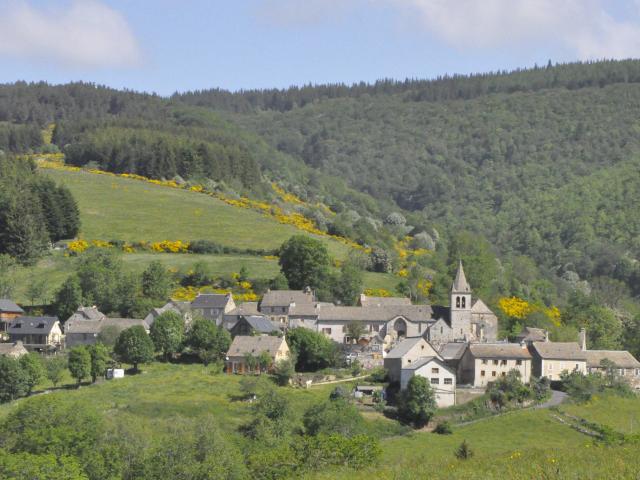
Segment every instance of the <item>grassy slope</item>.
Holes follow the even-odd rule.
[[[77,172],[43,170],[47,175],[70,188],[80,207],[83,236],[88,239],[139,241],[184,240],[204,239],[239,248],[270,249],[277,248],[290,237],[302,232],[292,226],[281,224],[256,212],[235,207],[201,194],[149,184],[134,180]],[[326,240],[330,253],[342,259],[346,254],[348,247],[334,241]]]
[[[611,447],[597,446],[587,437],[554,420],[549,410],[537,410],[511,413],[454,429],[453,435],[442,436],[423,432],[403,435],[395,423],[376,414],[368,415],[371,430],[389,438],[382,440],[383,456],[381,464],[358,472],[348,470],[326,471],[318,474],[313,478],[398,479],[529,479],[533,478],[564,479],[607,478],[614,479],[633,478],[640,467],[640,461],[633,446]],[[237,427],[249,419],[249,405],[243,402],[233,401],[232,397],[238,394],[240,377],[210,374],[202,365],[176,365],[154,364],[145,367],[145,374],[70,391],[62,390],[52,393],[61,402],[87,401],[116,421],[125,421],[131,416],[141,421],[152,435],[166,427],[175,415],[197,418],[209,413],[218,420],[220,427],[234,437]],[[306,390],[281,389],[290,398],[298,419],[308,406],[327,397],[334,385],[325,385]],[[611,419],[613,425],[626,414],[619,412],[618,403],[599,398],[587,406],[592,415]],[[476,455],[469,461],[455,460],[453,451],[466,438]],[[0,420],[13,409],[23,400],[0,406]],[[622,400],[630,408],[640,409],[640,400]]]

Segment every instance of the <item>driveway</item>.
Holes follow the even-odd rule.
[[[552,395],[550,399],[545,402],[538,405],[534,406],[535,409],[548,408],[555,407],[559,405],[564,402],[568,395],[564,392],[558,391],[556,390],[552,390]]]

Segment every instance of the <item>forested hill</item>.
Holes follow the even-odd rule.
[[[380,82],[374,85],[310,87],[281,91],[243,92],[222,96],[247,105],[232,108],[215,92],[192,93],[179,98],[186,102],[239,112],[226,117],[268,140],[273,146],[321,172],[341,175],[355,189],[415,213],[425,224],[435,224],[449,232],[463,229],[479,232],[491,240],[501,254],[524,254],[559,273],[568,268],[587,278],[611,272],[619,262],[636,261],[640,248],[640,218],[636,208],[640,199],[640,121],[640,62],[631,60],[543,67],[509,73],[444,78],[432,81]]]

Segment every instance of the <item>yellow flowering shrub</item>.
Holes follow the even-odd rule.
[[[278,256],[274,255],[267,255],[262,257],[264,258],[262,259],[269,260],[278,260],[279,258]]]
[[[67,248],[70,252],[78,254],[83,252],[88,249],[90,245],[87,241],[82,239],[78,239],[78,240],[73,241],[68,244]]]
[[[367,296],[378,297],[392,297],[393,295],[392,293],[387,290],[382,288],[374,289],[370,288],[366,288],[363,293]]]
[[[243,281],[238,283],[238,286],[242,289],[247,291],[252,289],[252,285],[250,282],[246,281]]]
[[[113,248],[113,246],[110,242],[99,240],[92,240],[91,242],[92,246],[99,248]]]
[[[155,242],[151,244],[151,250],[155,252],[162,253],[187,253],[189,246],[189,242],[184,242],[180,240],[172,241],[164,240],[160,242]]]
[[[405,267],[397,272],[397,276],[404,278],[408,277],[409,273],[409,272]]]
[[[524,300],[514,296],[509,298],[504,297],[499,300],[498,304],[500,309],[508,316],[514,318],[523,319],[534,310],[528,302]]]
[[[418,293],[425,297],[428,296],[433,285],[433,284],[430,280],[424,279],[420,279],[422,280],[419,280],[416,286]]]

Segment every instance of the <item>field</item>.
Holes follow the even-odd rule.
[[[424,432],[408,433],[396,423],[372,412],[366,415],[371,433],[382,438],[383,456],[380,464],[357,472],[350,470],[325,471],[309,478],[322,479],[348,478],[361,479],[545,479],[636,479],[640,464],[636,449],[632,446],[612,447],[599,444],[588,437],[554,420],[554,412],[547,410],[526,410],[483,420],[473,424],[454,428],[453,435],[440,435]],[[88,402],[114,419],[134,417],[143,424],[150,434],[166,425],[175,416],[198,418],[209,413],[230,437],[236,436],[237,427],[249,419],[249,404],[233,398],[239,394],[240,377],[213,374],[201,365],[156,364],[145,366],[144,374],[74,390],[61,390],[50,393],[62,402]],[[630,412],[640,413],[640,400],[611,398],[598,398],[585,406],[568,405],[561,407],[592,419],[606,419],[609,424],[624,427]],[[281,388],[291,401],[298,418],[309,405],[326,398],[335,385],[324,385],[305,390]],[[457,460],[453,453],[464,439],[474,451],[474,457],[465,461]],[[19,403],[27,399],[0,407],[0,420]]]
[[[281,224],[254,211],[231,206],[211,197],[193,192],[155,185],[135,180],[87,173],[44,169],[44,173],[70,189],[80,208],[82,236],[87,239],[138,241],[190,240],[211,240],[225,246],[254,249],[275,249],[293,235],[302,233],[291,225]],[[342,259],[348,252],[348,247],[336,241],[320,238],[326,242],[331,254]]]

